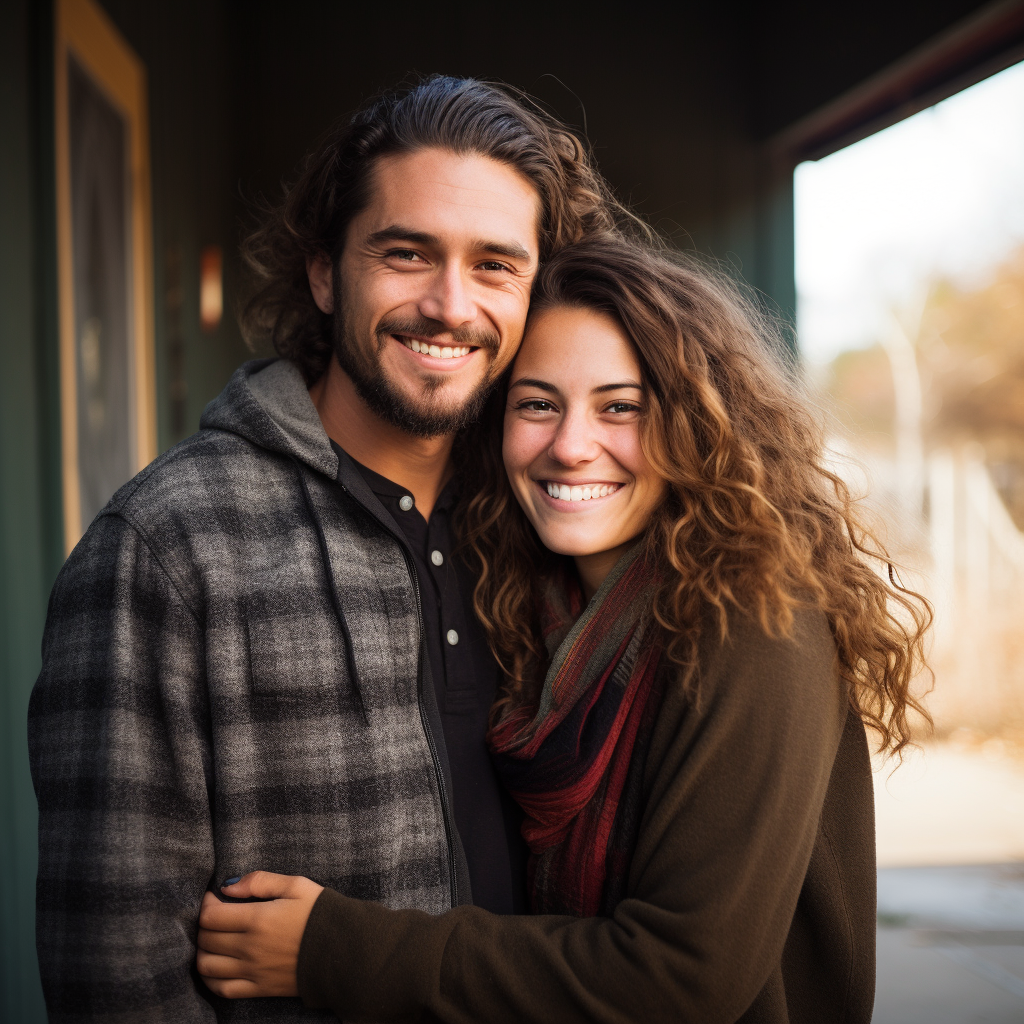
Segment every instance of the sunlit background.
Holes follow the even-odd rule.
[[[877,527],[905,582],[928,595],[937,613],[931,651],[935,687],[925,700],[935,725],[902,767],[876,763],[879,873],[879,985],[875,1024],[1024,1020],[1024,282],[1024,68],[1022,63],[819,162],[803,163],[796,171],[796,259],[799,339],[807,376],[826,418],[835,465],[871,507]]]

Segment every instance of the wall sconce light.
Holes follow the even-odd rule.
[[[223,255],[221,247],[212,245],[204,247],[200,256],[200,323],[202,330],[209,333],[215,331],[219,325],[223,314]]]

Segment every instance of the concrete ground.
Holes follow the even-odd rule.
[[[1024,1024],[1024,765],[1000,754],[999,750],[934,745],[914,754],[905,766],[890,776],[890,766],[876,773],[879,873],[878,978],[873,1024]]]

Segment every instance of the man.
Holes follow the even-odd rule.
[[[247,243],[247,257],[262,281],[245,314],[247,328],[267,332],[284,359],[244,365],[204,414],[199,433],[165,454],[117,493],[72,553],[53,591],[30,722],[32,768],[40,806],[38,949],[48,1007],[53,1021],[305,1020],[320,1016],[293,999],[240,1004],[213,998],[193,974],[196,921],[205,889],[255,867],[309,876],[350,895],[433,912],[471,901],[500,913],[521,909],[522,864],[515,818],[497,787],[482,741],[497,671],[472,611],[472,579],[454,556],[449,524],[453,439],[472,420],[520,342],[535,269],[556,248],[613,223],[607,190],[568,131],[506,90],[470,80],[434,78],[369,106],[321,145],[283,205]]]

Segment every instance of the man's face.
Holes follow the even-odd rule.
[[[334,282],[335,346],[339,362],[373,411],[387,421],[417,436],[435,436],[455,431],[475,419],[492,384],[512,360],[521,341],[538,255],[539,198],[533,185],[517,171],[487,157],[426,149],[379,159],[372,173],[370,205],[351,222]]]

